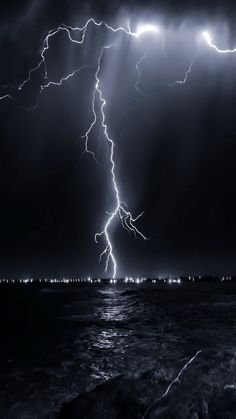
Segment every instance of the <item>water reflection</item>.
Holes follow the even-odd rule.
[[[116,342],[117,342],[117,338],[119,338],[117,331],[114,329],[109,329],[107,330],[103,330],[97,335],[97,339],[94,344],[93,346],[96,347],[101,348],[105,348],[109,349],[114,347]]]
[[[104,306],[100,308],[99,309],[99,316],[101,320],[110,321],[121,321],[125,320],[127,316],[126,315],[124,302],[124,298],[122,298],[122,292],[123,291],[112,288],[106,288],[108,289],[100,290],[101,294],[103,294],[104,298]]]
[[[120,372],[114,368],[114,360],[116,359],[115,365],[123,364],[123,357],[126,352],[130,334],[132,340],[132,331],[125,326],[129,318],[129,309],[127,312],[127,297],[123,295],[123,291],[112,287],[107,287],[107,288],[99,290],[103,303],[101,305],[101,300],[97,310],[97,317],[101,322],[95,332],[90,337],[91,346],[96,352],[96,356],[91,366],[93,379],[104,381],[119,374]]]

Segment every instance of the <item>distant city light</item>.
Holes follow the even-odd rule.
[[[113,284],[114,284],[118,281],[115,279],[110,279],[110,283]]]
[[[58,284],[71,285],[81,284],[86,284],[90,286],[98,285],[115,284],[125,284],[140,285],[146,283],[156,284],[158,283],[179,284],[190,281],[192,282],[199,281],[209,280],[209,276],[198,276],[194,277],[188,276],[182,278],[178,277],[174,278],[173,277],[161,278],[131,277],[120,278],[118,279],[113,278],[105,279],[98,278],[94,278],[90,277],[78,278],[69,277],[57,278],[21,278],[17,279],[9,278],[0,278],[0,284],[16,284],[29,285],[35,283],[45,284],[49,284],[53,286]],[[236,281],[236,276],[224,276],[220,277],[212,277],[212,280],[221,281]]]

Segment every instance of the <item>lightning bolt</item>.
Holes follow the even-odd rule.
[[[105,271],[107,271],[110,264],[112,264],[112,277],[115,278],[117,273],[117,264],[113,249],[110,232],[110,227],[117,216],[120,220],[122,227],[130,233],[133,233],[135,237],[139,236],[145,240],[148,240],[141,231],[137,228],[136,223],[142,216],[143,212],[134,218],[128,209],[126,203],[121,201],[119,188],[116,175],[116,168],[114,156],[114,151],[115,145],[108,133],[108,129],[106,121],[105,110],[106,100],[104,99],[100,84],[100,80],[101,62],[105,51],[111,48],[114,44],[110,44],[103,47],[98,59],[95,76],[95,85],[92,98],[92,109],[93,119],[87,131],[82,137],[85,142],[85,147],[84,152],[91,154],[93,158],[97,161],[95,153],[89,150],[88,143],[90,134],[97,122],[96,101],[100,103],[100,111],[102,119],[102,127],[104,138],[109,146],[109,153],[110,171],[115,201],[115,205],[112,212],[107,212],[108,217],[102,231],[95,234],[95,243],[100,237],[104,237],[106,245],[104,250],[100,255],[100,262],[104,256],[106,256]],[[84,65],[63,77],[58,81],[48,81],[48,72],[46,61],[46,53],[50,47],[50,39],[55,36],[60,32],[65,32],[71,42],[80,46],[84,43],[88,27],[91,24],[97,27],[103,26],[113,33],[122,32],[127,35],[138,39],[142,34],[147,33],[155,34],[159,32],[159,28],[155,25],[148,24],[138,26],[135,32],[131,31],[130,24],[127,29],[122,26],[115,28],[102,21],[98,22],[91,18],[81,27],[73,27],[62,24],[56,28],[49,31],[43,41],[43,47],[40,53],[40,59],[37,65],[29,70],[27,77],[19,86],[8,86],[21,92],[26,85],[30,82],[34,73],[39,71],[43,68],[43,77],[47,82],[40,86],[40,91],[34,106],[27,110],[34,110],[39,105],[39,97],[43,91],[51,86],[60,86],[88,66]],[[141,74],[139,66],[144,58],[143,56],[136,65],[136,69],[138,73],[138,78],[134,87],[139,91],[138,85],[140,80]],[[14,96],[4,93],[0,98],[0,100],[8,99],[17,100]],[[74,37],[78,32],[81,36],[80,40]],[[4,90],[7,86],[2,86]]]
[[[202,35],[208,45],[209,46],[215,50],[217,52],[221,54],[225,54],[234,53],[236,52],[236,48],[232,49],[227,49],[223,50],[218,48],[212,41],[212,37],[209,32],[205,31],[201,33],[203,34]]]
[[[121,223],[122,227],[130,233],[133,233],[135,237],[139,236],[145,240],[147,239],[141,231],[137,228],[136,223],[143,214],[142,212],[135,219],[128,210],[126,203],[121,201],[119,185],[117,181],[115,160],[114,155],[115,143],[109,135],[105,112],[106,106],[106,101],[103,95],[100,84],[100,78],[101,64],[105,51],[111,48],[114,44],[110,44],[103,47],[98,59],[95,75],[95,86],[93,90],[92,103],[91,107],[93,117],[92,121],[84,135],[82,137],[85,144],[84,152],[90,154],[97,163],[96,154],[89,149],[89,137],[97,122],[96,102],[99,102],[99,109],[101,116],[101,125],[105,141],[109,148],[109,159],[111,180],[115,199],[115,204],[112,212],[107,212],[108,217],[105,222],[103,230],[95,234],[96,243],[100,237],[104,238],[106,243],[105,248],[100,255],[100,260],[106,255],[105,270],[106,272],[111,263],[112,267],[112,276],[115,277],[117,273],[117,265],[113,249],[110,230],[114,220],[118,217]],[[38,64],[29,70],[26,78],[20,85],[16,86],[10,85],[2,86],[4,93],[0,96],[0,100],[11,99],[9,100],[17,101],[18,94],[13,95],[9,89],[14,90],[18,92],[23,90],[26,85],[31,82],[33,74],[42,70],[42,76],[45,82],[41,84],[35,105],[30,108],[19,107],[24,109],[31,110],[35,109],[39,104],[39,98],[43,91],[51,86],[60,86],[65,82],[76,75],[89,66],[84,65],[62,77],[58,81],[48,80],[48,73],[46,59],[46,54],[50,48],[50,40],[60,32],[64,32],[67,36],[70,42],[79,46],[83,45],[85,40],[87,31],[90,24],[96,27],[104,27],[112,33],[123,33],[126,35],[137,39],[142,35],[146,33],[155,34],[159,32],[159,28],[155,25],[147,24],[138,26],[135,32],[132,31],[129,22],[127,28],[121,26],[117,27],[113,27],[102,21],[98,21],[90,17],[82,27],[74,27],[63,24],[49,31],[43,41],[43,45]],[[212,41],[211,35],[205,30],[202,34],[207,44],[216,51],[221,54],[236,53],[236,48],[223,50],[219,49]],[[146,55],[143,55],[136,64],[137,78],[135,84],[135,88],[140,94],[142,92],[139,86],[141,75],[140,67]],[[194,62],[193,58],[182,80],[177,80],[169,85],[185,85],[191,73]]]
[[[43,42],[43,47],[40,54],[41,58],[36,66],[29,70],[27,78],[18,86],[11,86],[19,89],[17,90],[22,90],[26,84],[30,82],[32,74],[37,71],[43,66],[44,72],[43,76],[46,80],[48,76],[45,54],[49,49],[49,40],[61,31],[66,33],[70,41],[81,46],[84,42],[86,34],[89,24],[93,24],[94,26],[99,27],[103,26],[109,30],[114,33],[123,32],[126,34],[135,38],[139,38],[143,34],[147,32],[154,33],[159,33],[159,28],[155,25],[150,25],[150,24],[138,26],[136,32],[132,32],[129,27],[128,29],[122,26],[115,28],[102,21],[98,22],[91,18],[86,21],[85,26],[79,27],[74,27],[63,24],[54,29],[50,30],[47,34]],[[71,36],[75,32],[82,33],[81,40],[76,39]],[[2,96],[0,96],[0,100],[6,98],[6,94]]]
[[[187,81],[189,77],[192,70],[193,65],[194,63],[194,59],[193,59],[190,64],[186,72],[185,73],[184,78],[181,80],[177,80],[169,84],[170,88],[171,87],[178,85],[182,85],[186,84]]]
[[[98,98],[100,105],[100,110],[102,118],[102,127],[105,139],[108,143],[110,147],[110,170],[113,189],[115,197],[115,206],[112,212],[107,212],[108,217],[103,230],[95,234],[95,242],[97,243],[99,237],[104,236],[106,244],[104,251],[100,255],[100,262],[103,256],[106,256],[105,270],[106,272],[111,261],[113,268],[113,273],[112,277],[115,278],[117,271],[117,265],[113,250],[113,247],[109,231],[113,221],[117,217],[119,217],[123,228],[135,235],[135,237],[140,236],[145,240],[147,239],[135,225],[136,222],[144,213],[139,214],[135,219],[132,215],[126,208],[126,203],[121,201],[119,189],[116,176],[116,169],[114,157],[114,142],[108,134],[108,128],[106,123],[105,110],[106,101],[103,96],[100,86],[100,81],[99,76],[101,68],[101,62],[105,49],[110,49],[113,45],[108,45],[103,48],[98,60],[97,70],[95,76],[96,80],[93,97],[93,107],[94,119],[87,132],[86,137],[90,133],[97,120],[97,116],[95,110],[94,105],[96,97]]]
[[[140,66],[142,62],[146,57],[146,55],[143,55],[138,61],[136,64],[137,78],[136,82],[135,83],[135,88],[138,92],[138,93],[142,94],[143,93],[141,89],[140,90],[139,85],[141,77],[141,73]]]
[[[96,122],[95,100],[96,99],[95,90],[93,93],[92,108],[93,116],[93,120],[89,128],[85,134],[81,138],[85,140],[85,143],[84,154],[85,152],[91,155],[98,165],[99,163],[94,152],[90,150],[89,151],[88,143],[89,139],[89,135],[92,130],[92,129]],[[62,84],[82,71],[82,70],[92,66],[86,65],[84,65],[79,68],[75,70],[67,75],[61,78],[58,82],[53,81],[49,81],[46,85],[41,86],[41,92],[45,89],[51,86],[62,86]]]
[[[197,351],[195,355],[185,364],[176,377],[169,385],[166,390],[161,397],[154,401],[154,403],[150,406],[148,408],[145,412],[142,418],[142,419],[146,419],[148,416],[148,415],[158,402],[159,402],[168,395],[173,385],[179,382],[180,378],[183,373],[188,367],[198,356],[202,351],[200,350],[198,351]]]
[[[0,99],[7,99],[8,98],[12,100],[16,100],[9,94],[6,94],[2,96],[1,95]]]
[[[42,90],[51,86],[61,86],[64,82],[73,77],[80,72],[85,68],[91,67],[88,65],[82,65],[81,67],[77,69],[65,76],[61,78],[58,82],[52,81],[50,81],[46,84],[41,86]]]

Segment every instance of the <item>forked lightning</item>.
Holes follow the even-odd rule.
[[[107,213],[108,217],[102,231],[95,234],[95,241],[97,242],[99,237],[104,237],[105,241],[105,248],[100,257],[106,256],[105,271],[107,271],[111,263],[112,267],[112,277],[115,278],[117,271],[117,264],[113,249],[110,231],[111,226],[116,216],[120,219],[122,227],[128,231],[133,233],[135,237],[139,236],[146,240],[144,234],[137,228],[136,223],[143,213],[134,218],[129,210],[128,212],[126,203],[122,202],[120,196],[120,192],[116,176],[116,168],[114,156],[114,141],[109,137],[105,113],[105,107],[106,103],[101,89],[99,76],[101,68],[101,63],[105,50],[110,49],[112,44],[103,47],[99,56],[95,76],[95,86],[93,91],[92,108],[93,119],[87,131],[82,137],[85,142],[85,152],[91,155],[96,160],[95,153],[89,149],[89,136],[97,121],[97,115],[95,107],[96,99],[99,103],[102,120],[102,126],[104,138],[109,146],[109,157],[110,171],[115,200],[115,205],[111,213]],[[122,26],[115,28],[102,21],[97,23],[92,17],[81,27],[75,27],[67,26],[63,24],[56,28],[48,32],[44,40],[42,50],[40,54],[41,58],[39,62],[36,66],[29,70],[27,77],[19,86],[3,86],[3,90],[9,87],[14,88],[20,91],[31,81],[32,74],[43,69],[43,78],[48,81],[40,86],[40,94],[42,94],[43,90],[51,86],[60,86],[88,66],[84,65],[63,77],[58,81],[48,80],[48,74],[45,54],[49,49],[49,40],[60,32],[65,32],[71,42],[80,45],[84,43],[88,26],[92,24],[97,27],[103,26],[113,33],[122,32],[127,35],[138,39],[142,34],[147,33],[155,34],[159,32],[159,28],[155,25],[147,24],[138,26],[135,32],[131,31],[130,27],[126,28]],[[2,100],[7,98],[15,100],[15,96],[5,93],[0,98]],[[138,73],[138,79],[135,85],[137,91],[140,77],[139,61],[136,66]],[[75,38],[76,33],[82,34],[80,40]],[[32,109],[38,106],[38,97],[35,105]]]

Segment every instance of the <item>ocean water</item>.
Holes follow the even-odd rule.
[[[62,403],[72,400],[85,392],[96,388],[103,383],[109,383],[121,375],[137,377],[142,376],[150,370],[152,374],[161,370],[165,372],[165,380],[161,384],[162,392],[185,363],[199,351],[198,360],[189,365],[189,371],[197,361],[207,363],[205,354],[213,353],[212,358],[226,353],[231,366],[236,349],[236,283],[206,282],[184,283],[179,285],[163,283],[140,285],[80,285],[74,286],[56,285],[50,286],[8,284],[0,287],[0,315],[1,323],[0,356],[0,417],[5,419],[56,418],[61,408]],[[150,399],[143,403],[151,403],[158,394],[158,383],[151,390],[147,387],[142,390]],[[233,389],[234,383],[232,374],[224,378],[224,386]],[[172,416],[165,416],[152,416],[167,418]]]

